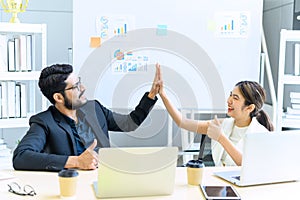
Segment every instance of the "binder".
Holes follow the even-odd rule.
[[[15,71],[20,71],[20,38],[17,36],[15,36],[14,41],[14,51],[15,67]]]
[[[294,54],[294,74],[295,76],[299,76],[300,74],[300,57],[299,59],[300,53],[300,44],[298,43],[296,43],[294,47],[295,51],[294,52],[295,56]]]
[[[26,63],[27,71],[31,71],[32,69],[32,63],[33,65],[32,56],[32,35],[27,35],[26,38],[26,59],[27,65]]]
[[[0,34],[0,72],[8,71],[7,70],[7,42],[7,36],[4,34]]]
[[[26,89],[26,85],[23,83],[18,83],[18,84],[20,87],[20,115],[22,118],[26,118],[27,116],[27,104]]]
[[[8,81],[7,84],[7,96],[8,112],[8,117],[11,118],[15,118],[16,116],[16,85],[15,81]]]
[[[27,36],[25,35],[21,35],[19,36],[20,38],[20,71],[27,71]]]
[[[16,71],[15,64],[15,50],[14,50],[15,48],[14,39],[9,39],[7,44],[8,46],[8,71]]]
[[[7,118],[8,116],[8,112],[7,97],[7,82],[3,81],[1,82],[1,86],[2,102],[1,100],[2,106],[2,118]]]
[[[21,93],[20,89],[21,90],[20,84],[17,83],[15,86],[16,97],[15,98],[15,117],[20,118],[21,116]]]
[[[0,82],[0,120],[2,117],[2,86]],[[1,140],[0,138],[0,142],[1,144]]]
[[[299,98],[300,98],[300,92],[290,92],[290,98],[296,98],[294,99]]]

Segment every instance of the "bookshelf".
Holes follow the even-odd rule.
[[[300,128],[300,115],[295,116],[295,118],[291,118],[287,117],[288,113],[285,113],[283,109],[284,97],[284,90],[286,85],[300,85],[300,77],[298,73],[295,71],[299,71],[299,67],[297,63],[299,63],[296,59],[293,68],[294,70],[295,68],[294,73],[289,73],[288,75],[286,68],[286,60],[287,44],[288,42],[299,43],[300,41],[300,30],[290,30],[282,29],[280,33],[280,43],[279,58],[278,79],[277,104],[277,110],[278,112],[276,118],[276,127],[279,131],[283,128]],[[296,58],[298,57],[299,59],[299,55],[295,55]]]
[[[0,116],[0,129],[9,128],[16,128],[27,127],[29,126],[28,122],[31,115],[43,110],[47,108],[47,101],[40,92],[37,85],[41,69],[45,67],[47,63],[47,28],[46,24],[6,23],[0,23],[0,88],[1,99],[0,104],[1,109]],[[9,107],[14,107],[13,112],[4,113],[11,108]],[[10,95],[9,93],[11,89],[16,90],[12,93],[16,95]],[[10,98],[12,97],[15,104],[11,103]],[[12,87],[7,87],[5,90],[6,85],[12,85]],[[13,42],[13,45],[8,43]]]

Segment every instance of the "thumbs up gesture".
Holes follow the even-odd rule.
[[[215,115],[214,119],[209,122],[208,126],[207,133],[208,137],[214,140],[218,141],[222,133],[221,124],[219,120],[216,115]]]
[[[98,166],[98,155],[94,150],[94,149],[97,145],[97,141],[95,138],[93,142],[79,157],[78,155],[78,168],[81,169],[96,169]]]

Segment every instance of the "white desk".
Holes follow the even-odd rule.
[[[5,169],[0,171],[14,175],[16,178],[5,180],[0,180],[0,199],[15,199],[13,200],[22,199],[59,199],[59,186],[57,173],[47,172],[25,171],[15,171],[11,169]],[[290,182],[288,183],[274,184],[249,187],[235,187],[242,198],[242,200],[251,200],[260,199],[269,200],[280,199],[284,200],[293,199],[298,199],[300,196],[300,182]],[[118,198],[117,200],[125,199],[128,200],[137,199],[135,200],[144,199],[142,200],[164,199],[197,200],[204,199],[199,187],[187,185],[186,176],[186,168],[177,168],[176,175],[176,180],[174,193],[170,196],[160,196],[133,198]],[[79,171],[80,175],[78,185],[77,199],[79,200],[83,199],[88,200],[96,199],[91,183],[97,179],[97,170],[92,171]],[[28,196],[24,197],[9,193],[7,184],[13,181],[15,181],[22,185],[27,184],[31,185],[36,191],[37,195],[33,197]],[[203,183],[207,185],[226,185],[230,184],[212,175],[213,172],[216,171],[228,169],[233,169],[230,167],[219,168],[211,167],[206,167],[205,169]]]

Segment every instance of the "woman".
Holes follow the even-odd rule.
[[[246,133],[260,132],[273,131],[273,126],[268,115],[262,109],[265,99],[265,91],[257,82],[251,81],[242,81],[236,84],[232,91],[231,91],[227,101],[228,107],[227,115],[231,118],[217,119],[216,115],[213,120],[203,121],[188,119],[182,116],[180,112],[172,105],[165,92],[163,87],[163,83],[159,67],[160,78],[157,84],[159,87],[159,93],[167,110],[175,122],[179,127],[190,131],[208,135],[212,140],[211,146],[213,159],[216,166],[232,166],[236,165],[240,166],[242,163],[242,157],[243,139]]]

